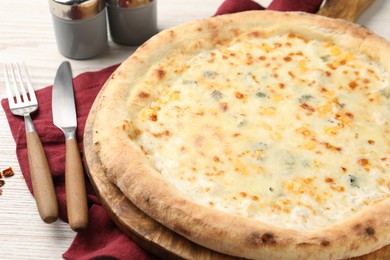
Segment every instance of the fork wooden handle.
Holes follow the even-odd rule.
[[[76,138],[66,139],[66,157],[65,180],[66,188],[67,208],[69,224],[71,228],[75,231],[80,231],[86,229],[88,225],[88,210],[86,192],[85,183],[82,164]]]
[[[27,132],[26,134],[29,164],[34,196],[35,198],[39,214],[43,221],[47,223],[51,223],[57,220],[58,216],[58,205],[57,201],[54,187],[52,177],[45,153],[37,132],[33,131],[34,132]]]

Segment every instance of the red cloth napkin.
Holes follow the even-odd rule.
[[[262,6],[256,2],[251,0],[225,0],[217,10],[214,15],[220,15],[230,13],[234,13],[243,11],[256,10],[262,10],[287,11],[299,11],[311,13],[316,13],[319,9],[323,1],[324,0],[276,0],[272,1],[268,7],[266,8]]]
[[[119,230],[109,218],[87,179],[86,178],[89,207],[89,226],[87,230],[78,233],[70,247],[62,256],[66,259],[121,259],[154,259],[158,258],[145,251]],[[61,219],[67,222],[65,186],[64,182],[65,160],[65,142],[63,134],[52,122],[51,101],[52,86],[36,91],[37,98],[39,102],[39,111],[32,115],[35,126],[43,144],[51,170],[59,204],[59,215]],[[82,151],[84,126],[90,109],[96,96],[107,79],[118,65],[114,65],[99,71],[82,73],[73,80],[77,110],[78,122],[77,135],[80,151]],[[3,99],[1,103],[5,111],[16,145],[16,151],[21,170],[29,189],[33,192],[28,164],[25,129],[23,118],[14,116],[10,112],[7,100]],[[323,0],[274,0],[267,9],[286,11],[294,11],[317,12]],[[261,10],[266,9],[257,3],[250,0],[225,0],[218,9],[215,15],[251,10]]]

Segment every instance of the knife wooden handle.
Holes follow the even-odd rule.
[[[339,18],[347,20],[352,22],[356,21],[359,16],[375,1],[373,0],[327,0],[324,5],[317,13],[317,14],[334,18]]]
[[[66,140],[66,157],[65,180],[66,190],[67,208],[68,218],[70,226],[73,230],[78,232],[87,228],[88,224],[88,209],[86,193],[86,189],[84,177],[82,164],[79,151],[77,142],[75,138]]]
[[[45,153],[37,132],[33,131],[34,132],[27,132],[26,135],[30,172],[33,189],[34,196],[36,201],[39,214],[43,221],[47,223],[51,223],[56,221],[58,217],[58,205],[54,187],[52,177]]]

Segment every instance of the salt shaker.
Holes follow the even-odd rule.
[[[107,0],[107,11],[111,38],[115,43],[123,45],[135,46],[140,45],[152,36],[158,32],[157,23],[157,0]]]
[[[59,52],[66,57],[74,59],[89,59],[101,53],[108,46],[107,35],[107,25],[105,5],[105,0],[49,0],[49,6],[52,16],[56,40]]]

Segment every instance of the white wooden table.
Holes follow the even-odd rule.
[[[62,253],[67,250],[75,235],[66,224],[60,220],[53,224],[45,224],[40,220],[33,198],[28,190],[22,175],[16,158],[15,143],[11,135],[4,111],[0,107],[0,170],[11,167],[15,170],[15,176],[6,180],[6,184],[3,188],[3,193],[0,197],[0,259],[62,259]],[[43,88],[52,84],[56,70],[62,61],[66,60],[57,50],[52,23],[47,1],[38,0],[22,1],[17,2],[0,0],[0,63],[23,61],[27,64],[35,89]],[[163,29],[192,20],[209,17],[214,13],[223,0],[158,0],[158,17],[159,27]],[[108,50],[98,57],[93,59],[82,61],[70,60],[74,76],[87,71],[94,71],[123,61],[134,51],[134,47],[118,46],[110,41]],[[374,4],[361,16],[357,23],[364,25],[390,41],[390,1],[384,0],[376,0]],[[6,97],[3,75],[1,71],[0,76],[0,98]],[[267,5],[270,1],[262,0],[257,2]]]

